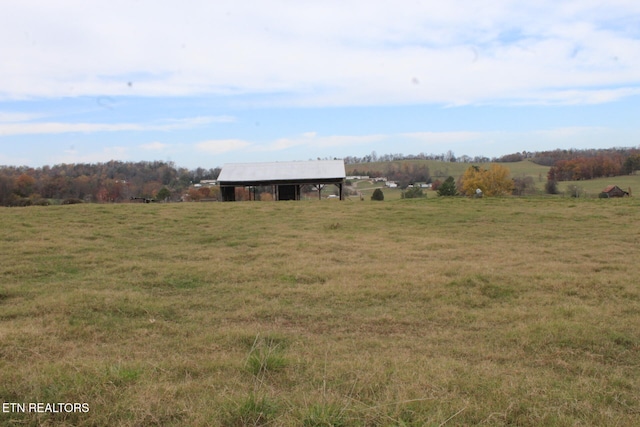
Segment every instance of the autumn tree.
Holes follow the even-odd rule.
[[[32,176],[23,173],[15,179],[15,188],[14,190],[17,195],[21,197],[26,197],[32,194],[36,181]]]
[[[486,172],[486,182],[488,189],[482,192],[488,196],[502,196],[511,194],[513,190],[514,186],[513,180],[510,177],[510,171],[507,167],[497,164],[492,164]]]
[[[514,187],[513,181],[510,177],[510,172],[508,168],[498,164],[493,164],[487,169],[476,166],[470,166],[465,172],[461,178],[461,192],[468,196],[475,195],[477,189],[480,189],[485,196],[501,196],[511,194]]]
[[[206,198],[205,199],[210,197],[210,188],[208,187],[201,187],[197,189],[199,190],[198,191],[201,195],[201,199],[204,198]]]
[[[626,173],[625,166],[626,162],[621,155],[613,155],[601,155],[590,157],[580,157],[564,160],[558,160],[550,169],[548,173],[548,179],[558,181],[570,181],[590,179],[620,175],[622,173]],[[627,160],[632,157],[631,155]]]
[[[196,188],[193,188],[193,187],[189,189],[187,193],[190,200],[193,201],[200,201],[200,200],[203,196],[201,192]]]
[[[470,166],[464,173],[461,179],[461,190],[464,195],[470,196],[476,194],[476,189],[480,188],[484,193],[486,188],[484,174],[485,170],[478,166]]]

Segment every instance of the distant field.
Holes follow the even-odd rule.
[[[629,175],[581,181],[568,181],[559,183],[559,189],[564,191],[571,185],[576,185],[583,191],[580,193],[587,197],[597,197],[602,190],[609,185],[616,185],[626,191],[628,191],[631,187],[631,193],[640,196],[640,175]]]
[[[474,165],[488,167],[490,163],[483,164],[446,162],[431,160],[407,160],[401,163],[406,163],[426,164],[429,168],[431,176],[435,179],[445,179],[449,176],[453,176],[456,178],[464,173],[469,166]],[[528,160],[511,163],[499,163],[511,170],[513,176],[531,176],[537,179],[541,175],[546,181],[546,175],[550,167],[538,165]],[[382,173],[386,171],[390,162],[372,162],[362,164],[346,165],[347,175],[350,175],[354,169],[361,170],[376,171]],[[391,162],[392,163],[400,163],[402,162]]]
[[[0,209],[0,395],[3,401],[0,425],[135,426],[400,426],[541,426],[636,426],[640,413],[640,283],[637,279],[640,236],[640,199],[577,199],[561,198],[437,199],[375,201],[331,201],[84,205]],[[89,412],[33,413],[4,410],[9,403],[86,403]]]
[[[568,193],[569,186],[575,185],[581,188],[581,197],[597,197],[602,190],[609,185],[616,185],[627,191],[630,187],[633,195],[636,188],[640,196],[640,174],[581,181],[567,181],[558,183],[558,190],[562,193]],[[539,193],[544,194],[549,167],[538,165],[528,160],[519,162],[507,163],[499,163],[509,169],[512,177],[519,177],[528,176],[532,177]],[[402,162],[427,164],[433,179],[441,179],[451,176],[457,179],[472,164],[464,163],[452,163],[428,160],[410,160]],[[369,197],[375,187],[382,187],[387,197],[393,200],[400,198],[401,190],[397,189],[386,189],[381,185],[369,185],[361,183],[356,187]],[[346,166],[348,175],[355,169],[384,172],[388,168],[388,163],[380,162]],[[435,197],[437,193],[430,191],[425,191],[428,197]],[[479,164],[478,166],[489,167],[490,164]]]

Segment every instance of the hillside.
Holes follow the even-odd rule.
[[[403,164],[428,166],[432,179],[442,179],[452,175],[455,179],[463,174],[470,165],[487,166],[492,163],[470,163],[446,162],[435,160],[397,160],[389,162],[376,162],[353,164],[347,164],[346,169],[347,175],[354,175],[356,171],[367,172],[374,172],[384,175],[389,168],[395,166],[401,168]],[[549,167],[536,164],[529,160],[525,160],[517,162],[500,163],[511,170],[512,176],[530,176],[537,180],[541,177],[545,180]]]
[[[33,168],[29,167],[0,166],[0,206],[18,206],[89,202],[122,202],[131,200],[156,199],[173,201],[184,200],[215,199],[207,188],[196,188],[202,180],[215,180],[220,172],[219,168],[189,170],[178,167],[170,161],[134,162],[111,161],[106,163],[86,164],[63,164]],[[637,149],[609,149],[605,150],[559,150],[537,153],[517,153],[492,160],[509,169],[512,179],[527,178],[519,180],[517,194],[534,194],[543,192],[547,177],[559,181],[558,188],[560,193],[573,186],[580,187],[585,195],[597,195],[606,185],[613,184],[626,188],[640,188],[638,180],[633,172],[640,169],[640,156]],[[384,161],[368,161],[381,158],[369,155],[362,158],[349,157],[344,159],[347,175],[385,176],[403,188],[413,183],[443,181],[449,176],[459,178],[471,165],[488,168],[491,163],[486,157],[478,157],[474,163],[468,156],[463,156],[454,161],[444,161],[449,157],[445,155],[419,156],[383,155]],[[363,182],[357,184],[356,192],[377,186]],[[527,192],[521,191],[526,180]]]
[[[457,179],[472,164],[468,163],[446,162],[435,160],[399,160],[390,162],[375,162],[346,165],[347,174],[352,176],[354,171],[372,172],[384,175],[391,165],[401,169],[403,164],[408,164],[428,167],[433,180],[438,179],[442,180],[450,175]],[[558,189],[561,195],[569,195],[569,189],[574,186],[578,188],[581,197],[597,197],[602,190],[609,185],[616,185],[626,190],[631,189],[632,196],[637,190],[640,195],[640,174],[633,174],[587,180],[571,181],[563,181],[558,183]],[[539,194],[544,193],[544,188],[550,167],[537,164],[528,159],[516,162],[504,162],[499,164],[510,169],[512,177],[523,177],[527,176],[533,179],[535,187]],[[355,188],[365,196],[369,198],[374,188],[385,186],[381,184],[373,184],[366,181],[356,183]],[[400,199],[401,189],[387,189],[385,190],[385,196],[392,199]],[[436,197],[435,191],[425,191],[428,197]],[[492,163],[479,163],[474,165],[487,167]]]

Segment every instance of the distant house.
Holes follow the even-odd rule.
[[[610,185],[605,188],[602,192],[603,196],[605,194],[609,197],[624,197],[629,196],[629,192],[623,190],[617,186],[615,185]]]

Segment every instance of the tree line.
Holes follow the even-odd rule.
[[[346,165],[381,162],[390,162],[408,160],[431,160],[445,162],[479,163],[485,163],[496,160],[483,156],[478,156],[472,157],[465,155],[458,157],[450,149],[446,153],[436,154],[429,154],[422,152],[418,154],[410,154],[406,155],[401,153],[391,153],[379,155],[374,150],[369,154],[362,156],[347,156],[343,159]]]
[[[0,166],[0,205],[13,206],[48,203],[52,200],[67,202],[119,202],[136,198],[164,198],[177,199],[186,194],[192,200],[214,197],[205,189],[194,189],[193,185],[203,180],[216,180],[221,168],[198,168],[191,170],[175,166],[174,162],[152,161],[129,162],[111,161],[103,163],[61,164],[36,168],[25,166]],[[360,164],[351,171],[353,175],[383,176],[398,183],[401,188],[405,188],[410,184],[420,182],[429,183],[433,181],[427,164],[414,162],[395,162],[399,160],[436,160],[444,162],[459,162],[480,164],[517,162],[528,159],[535,163],[550,166],[547,191],[552,192],[556,181],[581,180],[635,173],[640,167],[640,149],[635,148],[581,149],[513,153],[492,159],[481,156],[472,157],[466,156],[456,157],[452,151],[437,155],[421,153],[417,155],[387,154],[378,156],[375,151],[363,157],[348,156],[344,158],[346,164]],[[531,191],[532,183],[515,179],[512,191],[516,194],[525,194]],[[364,166],[373,162],[387,162],[386,168],[371,168]],[[475,169],[468,174],[487,175],[489,170]],[[434,184],[442,184],[437,179]],[[472,182],[476,178],[466,180]]]
[[[105,163],[62,164],[35,168],[24,166],[0,166],[0,205],[12,206],[48,203],[52,199],[64,201],[69,203],[82,201],[91,202],[119,202],[133,198],[155,198],[161,190],[163,195],[170,197],[179,195],[194,184],[206,179],[217,179],[220,168],[209,169],[199,168],[192,170],[177,167],[173,162],[153,161],[130,162],[110,161]]]

